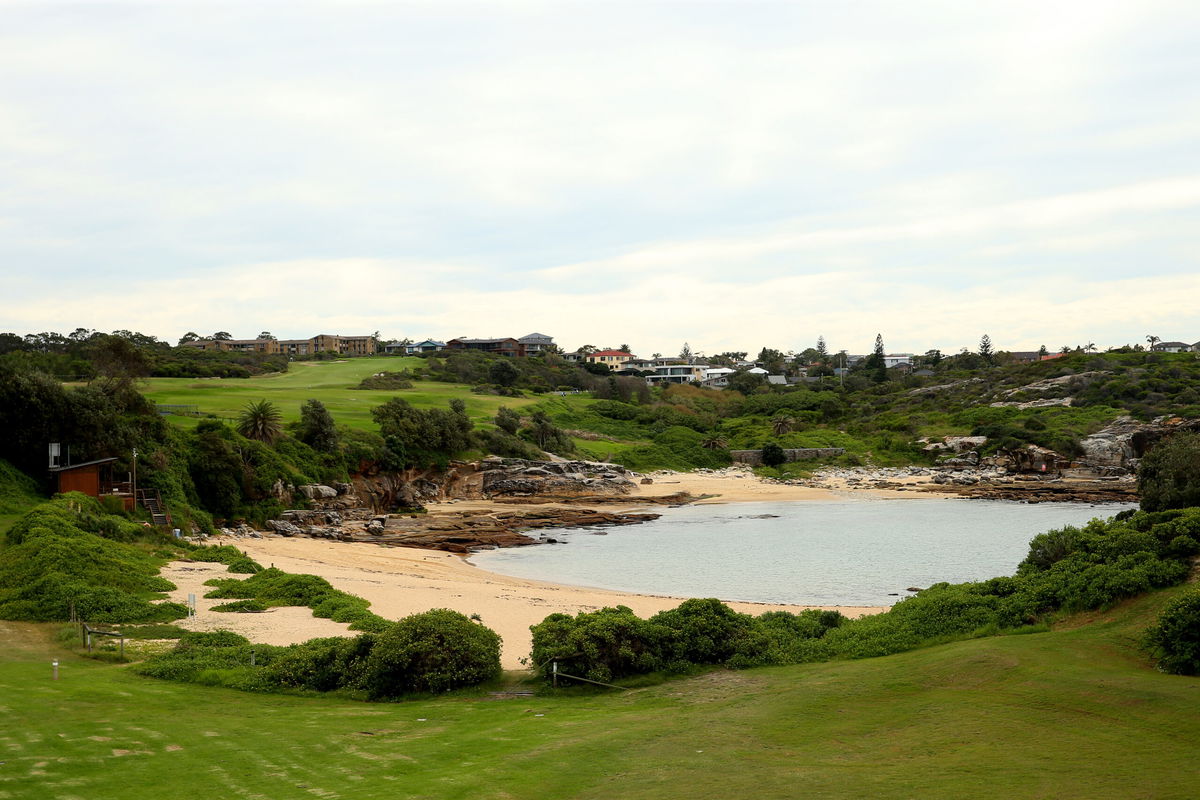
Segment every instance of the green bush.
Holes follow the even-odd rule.
[[[475,685],[494,678],[500,674],[500,638],[495,632],[460,613],[446,609],[436,609],[406,617],[377,635],[366,663],[362,684],[372,698],[389,698],[416,692],[440,693],[456,688]]]
[[[72,607],[78,617],[90,622],[166,622],[186,616],[186,608],[179,604],[150,602],[175,587],[157,574],[164,561],[135,545],[119,542],[85,528],[123,530],[126,523],[141,532],[140,526],[101,514],[98,501],[73,492],[40,505],[20,519],[10,531],[7,547],[0,551],[0,618],[33,621],[68,620]]]
[[[390,623],[369,611],[369,602],[364,599],[336,589],[326,580],[316,575],[288,573],[275,568],[261,569],[245,580],[219,578],[208,581],[215,589],[206,594],[207,598],[257,600],[268,606],[309,606],[315,616],[332,619],[337,622],[348,623],[354,630],[377,631],[384,629]]]
[[[787,458],[782,447],[778,444],[774,442],[768,442],[763,447],[761,451],[762,462],[765,466],[772,467],[776,467],[786,462]]]
[[[671,632],[661,643],[661,658],[667,662],[683,662],[693,664],[716,664],[725,662],[738,650],[741,639],[749,633],[753,625],[753,617],[733,611],[718,599],[688,599],[674,609],[663,611],[650,618],[649,622]]]
[[[1155,445],[1142,460],[1138,472],[1138,484],[1142,510],[1157,511],[1200,506],[1200,433],[1179,433]]]
[[[1146,633],[1145,642],[1158,662],[1159,668],[1166,672],[1187,675],[1200,675],[1200,591],[1194,590],[1174,600],[1164,608],[1156,622]]]
[[[243,613],[262,612],[267,610],[267,606],[259,601],[251,599],[252,600],[239,600],[216,605],[211,608],[212,611],[234,613]]]
[[[265,684],[270,685],[325,692],[346,688],[359,688],[362,684],[367,662],[375,643],[374,634],[364,634],[353,638],[336,637],[311,640],[285,649],[266,666],[262,679]]]
[[[628,606],[605,607],[595,612],[581,612],[574,617],[559,613],[548,616],[539,624],[532,626],[532,660],[545,677],[551,675],[551,663],[557,661],[562,672],[601,682],[608,682],[618,678],[655,671],[664,665],[661,656],[664,641],[670,636],[670,631],[661,626],[640,618]]]

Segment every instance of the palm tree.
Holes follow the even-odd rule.
[[[1149,349],[1152,350],[1157,343],[1161,341],[1160,337],[1153,335],[1147,335],[1146,339],[1150,346]]]
[[[255,402],[249,402],[239,415],[237,429],[240,434],[248,438],[268,443],[272,443],[282,435],[282,428],[281,415],[277,407],[266,399]]]
[[[702,447],[712,450],[719,449],[724,449],[728,447],[728,441],[719,435],[715,434],[706,438],[700,443]]]
[[[781,436],[793,430],[797,423],[795,418],[786,414],[781,414],[772,419],[772,427],[773,431],[776,436]]]

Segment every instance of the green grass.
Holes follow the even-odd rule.
[[[970,640],[884,658],[735,672],[719,671],[624,693],[487,701],[475,696],[372,705],[333,698],[251,694],[140,678],[123,667],[76,658],[52,643],[53,627],[0,623],[0,696],[6,722],[0,732],[0,797],[119,797],[130,800],[179,795],[202,797],[472,798],[911,797],[1030,798],[1194,798],[1195,744],[1200,733],[1200,680],[1156,673],[1133,644],[1143,628],[1180,588],[1141,597],[1112,611],[1077,618],[1049,633]],[[63,658],[62,680],[51,682],[49,658]]]
[[[468,414],[476,421],[490,421],[500,406],[521,407],[535,403],[537,398],[509,398],[472,394],[470,386],[429,381],[415,381],[412,390],[354,390],[363,378],[378,372],[399,370],[421,364],[421,359],[398,357],[349,358],[344,361],[293,362],[288,372],[241,379],[152,378],[142,381],[140,390],[155,403],[195,405],[201,413],[234,419],[249,401],[268,399],[279,407],[285,423],[298,419],[301,405],[308,399],[317,399],[326,405],[336,422],[360,429],[376,430],[370,411],[393,397],[401,397],[420,408],[445,408],[450,399],[459,398],[466,403]],[[169,421],[191,428],[200,420],[194,417],[169,416]]]

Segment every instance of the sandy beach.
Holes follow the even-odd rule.
[[[264,566],[321,576],[337,588],[368,599],[374,612],[391,620],[433,608],[446,608],[477,615],[503,637],[502,662],[506,669],[519,669],[530,648],[530,627],[554,612],[573,613],[624,604],[643,617],[676,606],[683,598],[629,593],[536,581],[496,574],[477,568],[458,555],[437,551],[318,539],[281,537],[267,534],[261,539],[213,539],[213,544],[234,544]],[[283,645],[323,636],[354,635],[345,624],[314,617],[306,607],[276,608],[262,614],[234,614],[211,611],[211,607],[224,601],[205,599],[204,580],[228,574],[222,564],[174,562],[161,573],[179,587],[170,598],[184,603],[189,593],[197,595],[197,617],[179,623],[186,628],[201,630],[226,629],[237,631],[254,641]],[[839,487],[833,490],[765,483],[754,476],[680,473],[656,477],[654,484],[639,485],[629,499],[628,508],[644,507],[638,498],[687,492],[695,496],[713,495],[700,503],[717,503],[837,500],[855,494],[885,495],[914,498],[930,496],[906,492],[882,492]],[[834,607],[730,602],[731,608],[756,615],[771,610],[799,611],[804,609]],[[491,501],[460,501],[429,506],[429,512],[499,507]],[[835,607],[853,617],[884,611],[886,607]]]
[[[368,599],[374,612],[391,620],[433,608],[449,608],[469,615],[475,613],[503,638],[502,663],[506,669],[519,669],[530,648],[530,627],[554,612],[573,613],[624,604],[643,617],[678,605],[681,598],[623,593],[599,589],[559,585],[505,576],[478,569],[456,555],[435,551],[313,539],[269,536],[263,539],[229,540],[265,566],[273,565],[288,572],[316,574],[327,579],[335,587]],[[197,618],[180,622],[183,627],[200,630],[227,629],[241,633],[252,640],[272,644],[289,644],[320,636],[353,635],[348,626],[312,616],[308,608],[277,608],[263,614],[234,614],[210,611],[211,606],[224,601],[203,599],[205,579],[226,575],[224,565],[175,562],[161,573],[179,587],[170,597],[184,603],[189,592],[197,595]],[[736,602],[728,604],[739,611],[756,614],[771,610],[797,611],[818,606],[794,606]],[[842,614],[854,616],[881,611],[883,607],[841,607]]]

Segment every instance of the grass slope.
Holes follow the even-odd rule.
[[[18,518],[46,499],[39,495],[34,480],[4,460],[0,459],[0,544],[3,540],[3,535]]]
[[[156,404],[196,405],[200,412],[234,419],[249,401],[268,399],[279,407],[285,423],[298,419],[301,405],[308,399],[316,399],[324,403],[337,422],[356,428],[373,430],[377,428],[369,412],[396,395],[421,408],[445,408],[450,399],[461,398],[466,404],[469,415],[476,421],[490,421],[500,406],[518,407],[531,404],[534,400],[473,394],[467,385],[418,380],[410,390],[354,390],[363,378],[382,371],[397,371],[419,364],[421,359],[396,357],[371,357],[333,361],[293,362],[288,372],[240,379],[149,378],[140,385],[141,391]],[[170,416],[170,421],[183,425],[194,425],[197,418]]]
[[[181,793],[197,797],[455,798],[910,797],[1194,798],[1195,742],[1200,734],[1200,680],[1156,673],[1134,647],[1135,638],[1179,588],[1146,596],[1043,634],[971,640],[879,659],[735,672],[723,671],[620,694],[488,701],[465,697],[377,706],[328,698],[252,695],[138,678],[126,669],[67,656],[59,683],[50,682],[49,657],[58,654],[45,627],[0,622],[0,638],[9,645],[0,658],[0,690],[7,724],[0,731],[0,796],[156,798]]]

